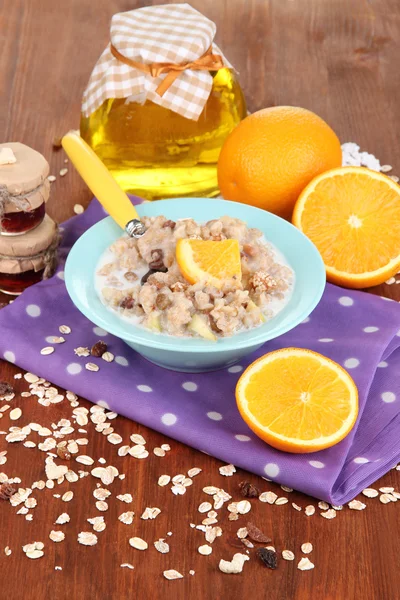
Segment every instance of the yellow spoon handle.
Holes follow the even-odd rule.
[[[79,173],[94,195],[120,227],[124,230],[128,222],[135,219],[139,220],[139,216],[135,208],[132,204],[129,198],[121,188],[103,163],[85,141],[81,137],[78,132],[71,131],[62,138],[62,146]]]

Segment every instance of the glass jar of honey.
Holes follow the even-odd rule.
[[[217,163],[221,147],[227,136],[246,114],[245,100],[234,70],[213,42],[216,29],[215,24],[188,5],[184,4],[148,7],[114,15],[111,25],[111,41],[95,67],[84,95],[80,130],[83,137],[103,161],[124,190],[150,199],[185,196],[214,196],[218,194]],[[147,34],[151,23],[151,35]]]
[[[35,228],[42,223],[46,212],[45,206],[50,194],[50,184],[47,178],[49,171],[49,165],[42,155],[26,145],[16,142],[0,144],[0,152],[6,150],[12,160],[5,164],[0,164],[0,236],[17,236],[25,233]]]
[[[46,215],[43,221],[38,227],[24,235],[8,238],[0,235],[0,292],[15,296],[20,294],[28,287],[42,280],[51,277],[54,272],[57,262],[57,250],[59,242],[58,227],[50,217]]]

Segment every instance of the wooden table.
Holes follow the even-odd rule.
[[[231,557],[236,550],[227,541],[240,524],[221,518],[224,535],[214,542],[212,556],[199,556],[197,549],[205,537],[189,527],[189,522],[200,522],[197,510],[203,485],[220,485],[238,501],[238,482],[245,478],[265,490],[279,488],[245,472],[226,479],[218,474],[219,461],[171,440],[171,450],[164,459],[152,455],[144,461],[116,457],[116,449],[90,427],[88,453],[96,458],[104,457],[126,474],[126,479],[113,485],[113,500],[107,513],[96,512],[92,492],[96,484],[91,476],[71,485],[76,497],[67,505],[52,494],[68,490],[67,482],[57,489],[33,492],[39,501],[31,523],[5,502],[0,505],[0,586],[2,598],[39,599],[52,596],[59,600],[93,598],[97,600],[152,599],[257,599],[378,600],[399,598],[399,507],[394,504],[383,506],[376,500],[368,500],[368,509],[360,513],[344,509],[334,521],[326,521],[317,514],[309,518],[288,506],[274,507],[254,501],[251,519],[272,537],[277,549],[294,549],[297,560],[292,563],[281,561],[277,571],[266,570],[256,559],[245,565],[242,575],[225,575],[217,570],[218,559]],[[364,148],[400,170],[399,72],[400,10],[397,0],[335,0],[228,0],[192,0],[193,5],[218,23],[217,41],[239,72],[251,112],[266,106],[285,104],[309,107],[328,121],[343,141],[356,141]],[[152,3],[132,0],[65,0],[60,4],[50,0],[14,0],[3,7],[2,50],[0,54],[0,141],[21,141],[41,151],[49,160],[52,173],[57,175],[66,156],[52,149],[52,139],[79,125],[80,97],[94,63],[107,42],[110,17],[114,13]],[[53,183],[49,213],[60,221],[71,216],[74,203],[88,204],[91,194],[71,167],[67,175]],[[0,470],[21,478],[23,486],[44,478],[44,455],[37,450],[8,444],[0,436],[0,450],[8,449],[8,461]],[[13,406],[24,406],[23,421],[48,425],[71,413],[65,403],[45,409],[34,400],[17,397]],[[204,469],[185,496],[177,497],[157,485],[158,475],[183,473],[195,465]],[[77,544],[77,532],[91,529],[85,518],[103,513],[108,526],[93,549]],[[169,440],[120,417],[114,427],[127,440],[131,432],[141,432],[151,448]],[[152,547],[144,553],[127,546],[131,535],[143,536],[151,542],[165,536],[172,547],[169,555],[160,554]],[[312,541],[315,570],[301,573],[296,568],[302,542]],[[58,545],[47,538],[56,517],[65,510],[72,516],[70,524],[53,528],[66,530],[66,540]],[[45,542],[45,557],[37,561],[27,560],[20,546],[35,540]],[[143,521],[138,517],[145,506],[159,506],[163,511],[155,521]],[[132,507],[136,511],[135,525],[129,527],[117,521],[118,514]],[[184,580],[167,582],[161,572],[169,567],[185,573]],[[2,362],[0,380],[12,381],[19,369]],[[131,507],[115,500],[115,494],[130,490],[135,498]],[[279,492],[304,507],[313,500],[297,493]],[[393,285],[372,291],[400,299],[400,288]],[[379,484],[399,486],[400,473],[392,470]],[[15,380],[16,390],[27,389],[25,380]],[[9,416],[4,415],[0,427],[9,429]],[[124,562],[134,563],[135,571],[119,567]],[[8,558],[2,550],[7,544],[14,551]]]

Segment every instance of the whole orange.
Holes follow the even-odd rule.
[[[326,122],[313,112],[303,108],[287,106],[278,106],[264,109],[252,114],[244,119],[228,136],[222,148],[218,163],[218,181],[221,193],[225,199],[252,205],[276,214],[286,219],[290,219],[296,200],[304,188],[314,177],[328,170],[342,165],[342,154],[339,139]]]

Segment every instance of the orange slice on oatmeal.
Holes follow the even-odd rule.
[[[330,170],[318,176],[309,183],[300,195],[295,206],[292,220],[295,225],[308,236],[318,249],[324,261],[328,280],[339,285],[352,288],[361,288],[381,284],[400,270],[400,186],[386,175],[361,167],[344,167]]]
[[[220,289],[225,282],[234,280],[241,281],[241,262],[239,242],[235,239],[230,239],[218,241],[213,241],[194,239],[179,239],[176,246],[176,256],[178,265],[182,274],[187,281],[193,284],[203,281]]]
[[[293,453],[306,453],[318,451],[333,446],[343,439],[353,429],[358,413],[358,391],[353,379],[342,367],[328,358],[309,350],[294,348],[288,348],[269,353],[252,363],[242,375],[237,383],[236,392],[237,404],[240,414],[256,435],[272,446],[280,450]]]

